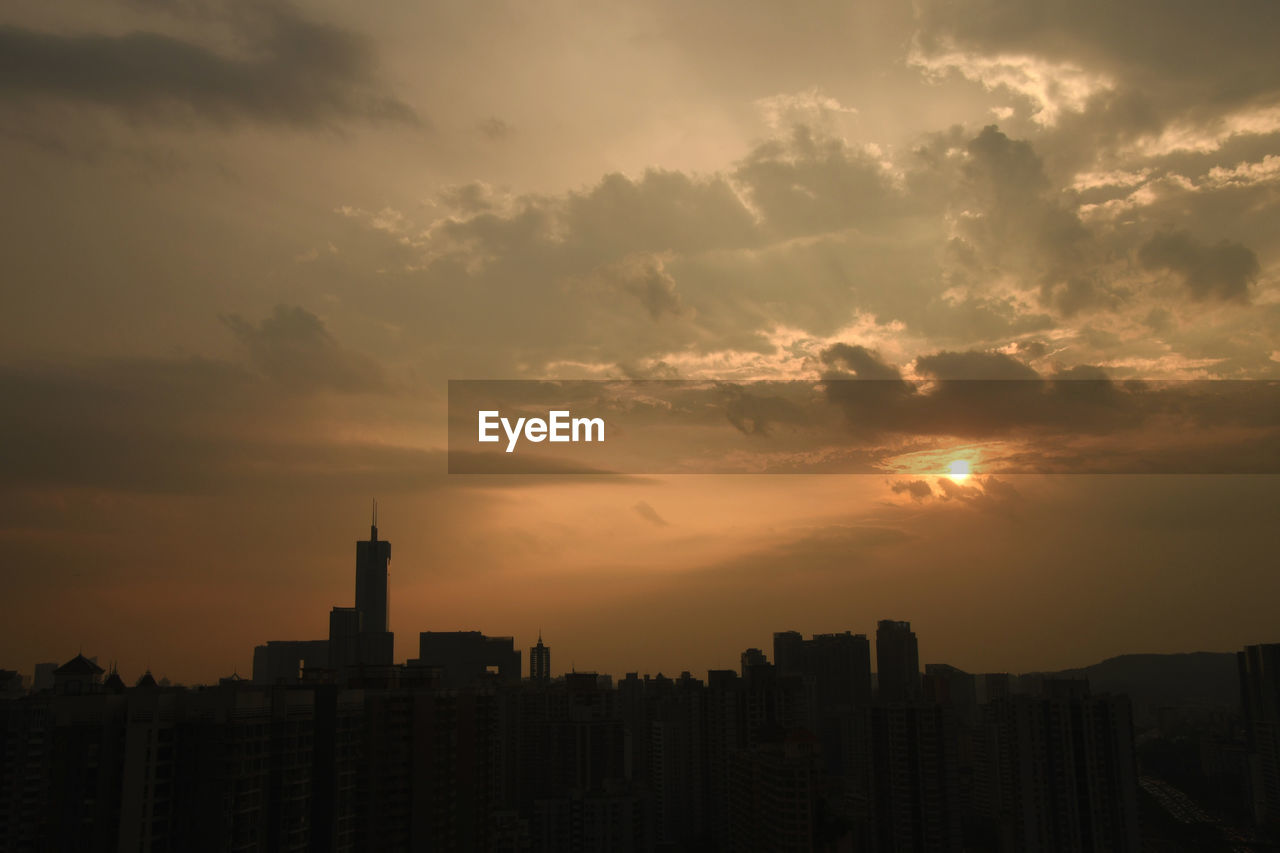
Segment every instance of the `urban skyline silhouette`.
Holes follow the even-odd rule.
[[[334,605],[327,640],[272,640],[255,648],[252,679],[232,675],[208,686],[176,687],[145,672],[130,688],[114,662],[108,671],[82,652],[61,665],[39,664],[29,689],[16,671],[1,671],[0,849],[288,850],[439,849],[486,850],[1140,850],[1193,838],[1199,849],[1268,849],[1279,814],[1280,643],[1248,647],[1224,663],[1239,678],[1236,704],[1222,697],[1223,656],[1166,656],[1126,662],[1119,677],[1100,668],[1069,673],[971,674],[943,662],[924,665],[912,623],[882,618],[875,630],[875,668],[867,634],[774,632],[771,655],[756,647],[742,651],[739,670],[709,670],[706,677],[570,672],[551,677],[551,649],[539,635],[524,673],[513,639],[470,631],[422,631],[418,657],[394,663],[388,619],[390,543],[378,534],[376,502],[368,539],[356,541],[355,606]],[[1199,739],[1195,761],[1175,750],[1190,732]],[[1090,679],[1134,693],[1092,690]]]

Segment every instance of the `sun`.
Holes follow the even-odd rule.
[[[962,482],[970,476],[970,463],[966,460],[958,459],[950,462],[948,470],[948,475],[950,479],[956,482]]]

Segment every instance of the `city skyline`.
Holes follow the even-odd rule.
[[[1272,845],[1280,809],[1277,779],[1280,644],[1253,645],[1228,655],[1136,659],[1116,668],[1015,677],[928,663],[920,673],[917,637],[908,622],[881,619],[876,630],[879,679],[873,679],[866,634],[774,632],[772,649],[745,648],[736,669],[710,670],[706,678],[568,673],[553,681],[539,676],[534,660],[525,679],[511,638],[471,632],[422,632],[419,658],[392,666],[380,660],[377,643],[360,644],[361,661],[332,660],[325,648],[304,663],[255,655],[254,679],[232,676],[198,688],[169,685],[145,673],[130,688],[118,672],[79,655],[60,666],[41,667],[30,690],[10,669],[0,672],[0,823],[10,847],[125,848],[344,850],[453,846],[511,851],[716,849],[721,850],[930,849],[1024,851],[1097,848],[1136,852],[1158,842],[1173,849],[1254,850]],[[315,654],[315,642],[291,644],[299,654]],[[368,559],[357,559],[357,572],[367,581]],[[352,637],[331,631],[329,648]],[[361,545],[379,545],[376,527]]]
[[[375,498],[368,540],[358,540],[355,573],[355,606],[334,605],[329,612],[327,639],[261,638],[254,648],[251,667],[244,671],[237,667],[202,680],[171,679],[163,670],[153,674],[168,683],[192,685],[211,684],[228,677],[251,678],[267,685],[282,678],[298,684],[300,671],[314,670],[312,677],[332,677],[348,666],[386,666],[403,664],[409,655],[392,656],[390,645],[379,640],[391,609],[390,564],[391,542],[379,536]],[[867,671],[868,685],[880,695],[913,702],[922,698],[921,676],[932,667],[951,667],[955,661],[920,656],[918,639],[910,620],[877,618],[874,631],[851,631],[852,624],[828,631],[774,628],[771,632],[773,662],[785,671],[809,643],[846,639],[862,643],[868,660],[877,664]],[[531,681],[551,680],[575,673],[616,676],[626,673],[673,677],[679,674],[708,672],[732,667],[714,664],[664,669],[637,667],[621,670],[578,667],[570,649],[569,666],[557,669],[550,663],[552,646],[545,646],[541,627],[526,659],[522,654],[520,638],[499,631],[492,637],[471,627],[446,630],[421,629],[423,637],[432,634],[442,637],[469,634],[489,640],[509,642],[522,678]],[[1100,659],[1057,669],[1035,668],[1022,671],[956,667],[956,671],[1021,675],[1053,674],[1058,671],[1083,671],[1088,665],[1107,662]],[[39,670],[47,673],[66,662],[61,659],[37,662],[28,669],[20,667],[17,672],[29,681]],[[121,672],[119,658],[90,649],[86,660],[109,662],[109,673]],[[800,645],[784,659],[779,638],[789,637]],[[1232,650],[1183,649],[1168,653],[1175,655],[1209,651],[1236,652]],[[1143,650],[1127,650],[1114,657],[1142,656]],[[145,665],[139,678],[153,675],[151,665]],[[541,675],[535,674],[535,660],[543,660]],[[411,626],[403,632],[410,638],[419,631]],[[82,646],[75,657],[86,657],[86,649]],[[812,636],[808,642],[802,639],[806,631]],[[365,613],[373,613],[373,620],[366,621]],[[747,653],[736,656],[745,663]],[[384,633],[395,635],[394,627]]]

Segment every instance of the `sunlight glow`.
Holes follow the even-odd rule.
[[[970,463],[966,460],[958,459],[950,462],[948,472],[949,478],[957,482],[962,482],[968,478],[970,474]]]

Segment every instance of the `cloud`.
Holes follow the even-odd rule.
[[[585,255],[604,253],[623,255],[635,252],[690,251],[743,247],[758,244],[755,222],[728,181],[722,177],[699,178],[675,171],[649,169],[637,180],[615,172],[605,176],[587,192],[569,194],[560,212],[565,230],[566,247]]]
[[[965,206],[956,220],[950,275],[957,292],[982,298],[991,290],[990,282],[1006,281],[1013,292],[1011,308],[1017,313],[1029,313],[1033,307],[1025,301],[1033,292],[1040,306],[1069,317],[1085,309],[1113,304],[1112,296],[1099,278],[1105,256],[1094,234],[1080,219],[1060,189],[1047,176],[1042,159],[1028,141],[1012,139],[992,124],[964,143],[965,158],[960,168],[960,182],[953,204]]]
[[[477,127],[480,133],[489,139],[495,141],[501,141],[507,139],[514,133],[514,129],[508,122],[496,117],[489,117],[478,122]]]
[[[838,342],[823,350],[819,357],[824,364],[846,368],[856,379],[869,380],[894,380],[902,378],[897,368],[883,362],[876,353],[860,345],[852,345]]]
[[[1148,270],[1166,270],[1179,275],[1193,298],[1197,300],[1218,299],[1226,301],[1248,302],[1250,285],[1256,280],[1260,272],[1260,265],[1254,252],[1246,246],[1226,240],[1212,245],[1200,242],[1186,231],[1155,234],[1139,250],[1139,260]]]
[[[764,226],[779,236],[815,235],[859,225],[873,227],[893,198],[891,181],[879,161],[867,152],[850,148],[841,138],[817,133],[804,125],[796,125],[787,140],[773,140],[756,147],[736,168],[734,175],[762,217]]]
[[[797,426],[807,423],[809,419],[808,413],[793,401],[779,395],[753,393],[739,384],[722,384],[712,392],[720,399],[725,415],[734,428],[746,435],[768,437],[776,425],[783,424]]]
[[[658,321],[665,315],[678,316],[683,310],[681,299],[677,291],[675,279],[665,269],[662,257],[651,256],[633,256],[622,263],[617,271],[619,288],[639,300],[654,321]]]
[[[1026,364],[1004,353],[973,351],[962,352],[942,351],[931,355],[919,357],[916,362],[917,373],[944,380],[1039,380],[1039,374]]]
[[[474,215],[493,210],[495,206],[493,188],[482,182],[475,181],[463,184],[447,186],[441,190],[438,196],[439,202],[448,208],[462,215]]]
[[[1280,76],[1270,58],[1280,18],[1280,10],[1267,0],[1236,0],[1222,7],[1190,3],[1173,5],[1154,0],[1119,3],[1035,5],[1009,0],[926,0],[916,5],[918,30],[915,37],[920,63],[956,68],[988,85],[1006,85],[1037,100],[1041,109],[1105,110],[1118,101],[1135,98],[1164,120],[1196,114],[1200,117],[1219,115],[1275,92]],[[1070,71],[1065,77],[1036,71],[1053,68]]]
[[[648,503],[644,501],[640,501],[632,506],[633,511],[635,512],[642,518],[658,527],[665,527],[669,526],[669,522],[665,519]]]
[[[270,316],[255,324],[237,315],[226,315],[221,319],[247,349],[251,361],[263,374],[282,386],[303,391],[326,389],[347,392],[374,392],[386,390],[389,382],[382,369],[366,356],[345,349],[329,334],[321,320],[315,315],[298,306],[277,305]]]
[[[908,60],[932,77],[939,78],[949,71],[954,71],[991,89],[1003,88],[1028,99],[1033,105],[1032,117],[1038,123],[1048,126],[1055,124],[1064,111],[1081,112],[1093,97],[1114,87],[1107,77],[1089,72],[1070,62],[1051,62],[1033,56],[1004,54],[988,56],[953,49],[943,50],[930,54],[914,52]]]
[[[928,482],[923,480],[912,480],[908,481],[896,481],[892,483],[891,489],[896,494],[901,494],[906,493],[915,501],[922,501],[933,496],[933,492],[932,488]]]
[[[584,188],[561,193],[495,196],[479,183],[448,187],[438,197],[447,210],[432,222],[414,222],[410,212],[385,211],[367,224],[395,222],[386,235],[348,235],[370,247],[369,262],[394,271],[417,336],[450,345],[480,375],[605,376],[640,372],[659,362],[687,377],[797,375],[862,322],[872,334],[855,336],[906,365],[917,355],[947,351],[1005,351],[1049,372],[1078,363],[1108,363],[1116,374],[1152,377],[1150,365],[1211,365],[1197,369],[1162,366],[1163,375],[1234,375],[1246,365],[1264,364],[1273,347],[1258,336],[1229,335],[1241,352],[1220,368],[1183,348],[1205,348],[1206,328],[1176,314],[1155,336],[1146,325],[1156,297],[1135,258],[1151,229],[1080,214],[1098,199],[1134,191],[1132,174],[1150,183],[1160,172],[1143,168],[1090,168],[1082,185],[1056,161],[1059,137],[1019,139],[991,124],[972,131],[960,127],[926,135],[910,153],[885,154],[803,126],[755,146],[729,169],[710,174],[654,169],[634,175],[610,173]],[[862,377],[891,378],[890,367],[847,351],[858,367],[832,353],[830,367]],[[1245,315],[1224,310],[1211,321],[1222,328],[1247,323]],[[1239,203],[1225,198],[1213,204],[1230,211]],[[1123,357],[1140,351],[1145,368]]]
[[[198,119],[224,125],[244,121],[314,127],[349,118],[418,124],[422,121],[407,104],[379,90],[374,78],[375,52],[366,40],[353,33],[300,17],[291,7],[281,4],[238,7],[218,22],[231,27],[243,49],[232,55],[199,43],[159,32],[137,31],[115,36],[97,33],[60,34],[6,26],[0,27],[0,88],[16,95],[65,99],[101,105],[137,118],[168,122]]]
[[[802,92],[780,94],[758,99],[755,103],[767,125],[774,130],[787,129],[798,125],[828,127],[839,114],[852,115],[857,113],[856,108],[843,105],[839,100],[814,87]]]
[[[413,448],[331,438],[320,424],[309,420],[296,395],[280,396],[278,387],[235,365],[206,359],[101,360],[74,365],[31,365],[0,370],[0,393],[13,402],[0,417],[0,440],[8,450],[0,463],[0,479],[10,487],[85,487],[124,492],[220,494],[246,490],[304,489],[322,486],[360,491],[427,488],[444,472],[444,456]]]

